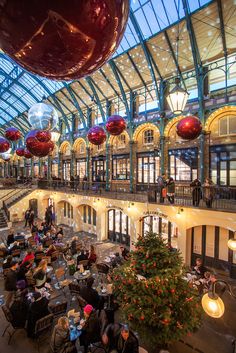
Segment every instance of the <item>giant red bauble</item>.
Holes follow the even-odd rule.
[[[16,151],[16,155],[20,157],[23,157],[24,155],[24,148],[17,148]]]
[[[177,134],[183,139],[188,140],[192,140],[197,138],[200,134],[202,130],[202,127],[201,122],[197,117],[193,116],[187,116],[179,121],[177,125]]]
[[[18,129],[14,127],[12,127],[8,128],[5,132],[5,136],[8,140],[12,141],[16,141],[21,138],[21,133]]]
[[[32,158],[33,156],[28,149],[24,149],[24,157],[28,159]]]
[[[121,134],[126,128],[126,123],[124,118],[118,115],[113,115],[109,117],[106,123],[106,129],[111,135],[115,135],[116,136]]]
[[[73,0],[69,1],[61,0],[27,0],[8,0],[1,1],[0,12],[1,24],[0,37],[1,49],[18,63],[30,72],[53,79],[64,80],[78,79],[90,74],[99,68],[112,56],[119,44],[123,36],[128,19],[129,13],[129,0]]]
[[[52,141],[44,142],[40,142],[36,137],[39,131],[40,130],[32,130],[26,135],[25,140],[27,149],[32,153],[32,155],[39,157],[43,157],[47,156],[50,152],[52,152],[54,148],[54,144]]]
[[[4,153],[8,151],[10,147],[10,145],[9,141],[7,141],[4,137],[0,137],[0,153]]]
[[[99,126],[93,126],[93,127],[89,129],[87,136],[89,141],[90,142],[95,145],[100,145],[105,142],[106,138],[106,134],[103,128]]]
[[[48,130],[40,130],[36,133],[35,137],[41,142],[49,142],[51,139],[51,132]]]

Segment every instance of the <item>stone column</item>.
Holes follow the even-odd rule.
[[[71,162],[70,160],[71,165],[70,168],[71,168],[70,173],[71,178],[73,176],[74,178],[75,174],[75,152],[73,149],[71,152]]]
[[[33,179],[34,177],[34,157],[32,157],[31,160],[31,170],[30,174],[32,175],[30,175]]]
[[[106,191],[109,191],[110,189],[111,170],[111,153],[110,144],[107,143],[106,146]]]
[[[90,147],[86,147],[86,168],[87,180],[88,182],[92,181],[91,174],[91,162]]]

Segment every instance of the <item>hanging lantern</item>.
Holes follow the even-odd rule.
[[[116,136],[121,134],[126,128],[126,123],[124,118],[118,115],[113,115],[109,117],[106,123],[106,129],[111,135],[115,135]]]
[[[10,145],[9,141],[4,138],[5,137],[0,137],[0,153],[4,153],[8,151],[10,149]]]
[[[180,87],[180,79],[178,78],[177,77],[175,81],[176,85],[169,93],[166,98],[169,106],[173,114],[180,114],[183,112],[187,102],[189,94],[186,90]]]
[[[10,140],[11,141],[16,141],[22,137],[20,136],[22,136],[20,131],[14,127],[12,127],[8,128],[5,132],[5,135],[6,139]]]
[[[44,103],[35,103],[30,109],[28,113],[28,118],[31,125],[33,129],[42,130],[51,130],[57,126],[59,121],[58,119],[58,115],[56,110],[52,105]]]
[[[0,37],[1,49],[15,61],[27,70],[34,73],[51,79],[66,80],[78,79],[91,74],[105,63],[113,54],[116,50],[123,36],[129,16],[129,0],[85,0],[87,1],[76,0],[68,2],[55,0],[47,1],[24,1],[8,0],[3,2],[0,8],[1,28]]]
[[[28,149],[24,149],[24,157],[27,159],[29,159],[33,157],[33,156]]]
[[[105,142],[106,138],[106,134],[103,128],[99,126],[93,126],[93,127],[89,129],[87,136],[89,141],[90,142],[95,145],[100,145]]]
[[[51,139],[51,132],[47,130],[41,130],[36,133],[36,138],[41,142],[49,142]]]
[[[197,117],[193,116],[186,116],[186,117],[180,120],[177,125],[177,134],[183,139],[187,140],[191,140],[195,139],[200,135],[202,130],[202,126],[200,121]]]
[[[17,148],[16,151],[16,155],[20,157],[23,157],[24,155],[24,148]]]
[[[54,128],[51,132],[51,141],[54,141],[52,142],[57,143],[59,141],[61,133],[60,135],[60,133],[58,129],[56,128]]]

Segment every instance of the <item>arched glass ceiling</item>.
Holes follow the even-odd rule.
[[[131,8],[140,27],[142,32],[143,38],[146,39],[150,37],[163,30],[184,17],[184,12],[181,0],[131,0]],[[131,20],[129,19],[125,34],[114,56],[115,57],[123,52],[128,50],[139,43],[139,39]],[[202,6],[210,2],[210,0],[188,0],[190,12],[194,12],[195,11]]]

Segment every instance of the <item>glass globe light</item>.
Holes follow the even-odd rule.
[[[6,160],[6,161],[10,159],[12,155],[11,155],[10,151],[12,150],[10,149],[6,152],[1,154],[1,158],[4,160]]]
[[[55,128],[58,124],[59,119],[58,118],[58,114],[56,110],[52,105],[44,103],[37,103],[31,107],[28,113],[28,118],[30,123],[33,128],[33,129],[44,130],[51,130]]]
[[[236,251],[236,239],[234,238],[230,239],[229,239],[227,244],[229,248],[230,249],[234,251]]]
[[[183,112],[187,102],[189,94],[186,90],[180,87],[180,81],[177,77],[175,81],[176,85],[169,93],[166,98],[169,106],[173,114],[180,114]]]
[[[202,303],[203,310],[207,313],[206,314],[213,318],[219,318],[223,316],[225,309],[224,303],[220,297],[216,294],[213,295],[212,293],[207,293],[203,295],[201,303]]]

